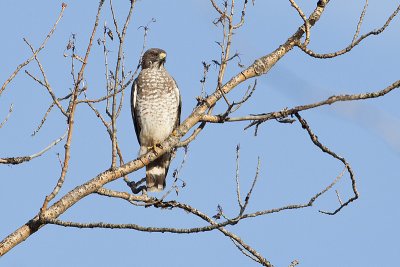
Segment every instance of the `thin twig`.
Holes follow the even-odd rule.
[[[188,138],[180,142],[175,146],[178,147],[184,147],[188,145],[189,143],[193,141],[204,128],[206,124],[206,122],[201,122],[200,124],[193,132]]]
[[[342,204],[343,206],[343,202],[342,201],[339,193],[338,190],[335,190],[338,200],[341,206]]]
[[[206,81],[207,79],[207,75],[209,71],[209,66],[210,68],[211,64],[209,64],[204,61],[202,61],[203,69],[203,76],[201,80],[200,79],[201,87],[201,93],[197,100],[200,101],[206,97],[205,88]]]
[[[62,136],[55,140],[46,147],[40,151],[36,153],[29,156],[12,157],[6,158],[0,158],[0,164],[10,164],[14,165],[23,163],[31,160],[35,158],[39,157],[56,145],[66,137],[67,132],[65,132]]]
[[[254,178],[250,189],[246,196],[245,201],[245,203],[240,212],[240,215],[242,215],[246,209],[246,208],[248,205],[250,198],[256,183],[259,176],[260,166],[260,158],[258,158],[256,171],[255,176]]]
[[[302,10],[297,4],[294,0],[289,0],[292,6],[293,7],[295,8],[299,15],[302,19],[304,23],[305,30],[306,36],[304,43],[302,45],[306,47],[309,43],[310,39],[310,24],[307,18]]]
[[[92,110],[93,110],[96,115],[101,121],[106,128],[107,131],[110,137],[111,139],[112,137],[112,131],[110,127],[110,123],[107,122],[96,108],[89,102],[88,103],[87,103]],[[124,162],[120,148],[117,139],[116,146],[117,150],[117,154],[120,160],[120,164],[123,165],[124,163]],[[124,175],[123,178],[126,183],[130,183],[130,181],[127,175]]]
[[[114,24],[115,28],[116,31],[119,39],[121,41],[122,38],[121,33],[119,30],[119,28],[116,17],[115,12],[113,6],[112,0],[109,1],[111,11]]]
[[[107,30],[107,26],[106,22],[104,22],[103,33],[103,37],[102,42],[103,46],[104,62],[105,69],[106,87],[106,95],[104,99],[105,100],[107,100],[106,105],[106,110],[108,114],[109,112],[109,98],[114,96],[112,95],[110,95],[110,88],[111,82],[109,76],[108,56],[108,52],[109,52],[106,45],[107,40],[106,35]],[[98,100],[100,101],[94,101],[91,103],[99,102],[103,100]]]
[[[277,213],[288,210],[297,209],[301,209],[313,206],[313,205],[317,199],[323,195],[328,191],[341,179],[345,172],[347,168],[343,168],[345,169],[327,186],[322,190],[317,193],[311,197],[307,203],[299,204],[294,204],[283,206],[278,208],[274,208],[266,210],[258,211],[250,213],[244,214],[238,218],[240,219],[251,218],[269,214]]]
[[[2,122],[0,124],[0,129],[3,127],[8,120],[10,116],[13,111],[13,104],[11,104],[8,112],[6,116]]]
[[[49,107],[46,112],[37,128],[34,131],[31,135],[31,136],[35,136],[40,130],[44,124],[48,116],[55,104],[55,102],[53,102]]]
[[[350,176],[350,177],[352,184],[352,188],[354,195],[354,196],[350,198],[345,202],[340,205],[337,209],[332,212],[322,211],[319,212],[330,215],[334,215],[338,212],[343,208],[355,200],[358,199],[359,195],[356,185],[356,181],[354,173],[350,165],[344,157],[339,156],[328,148],[320,143],[317,136],[313,133],[307,122],[297,113],[295,115],[297,119],[298,119],[302,126],[308,133],[312,142],[324,152],[341,161],[345,166]]]
[[[361,29],[361,26],[363,22],[368,6],[368,0],[366,0],[361,14],[359,20],[358,24],[357,25],[356,31],[353,37],[352,43],[354,43],[358,37]]]
[[[400,87],[400,80],[393,83],[385,88],[374,92],[363,93],[359,94],[345,95],[335,95],[321,101],[305,105],[302,105],[291,108],[286,108],[279,111],[255,115],[251,115],[239,117],[225,117],[209,115],[202,115],[201,121],[205,122],[216,123],[230,122],[241,121],[246,121],[250,120],[254,121],[244,128],[247,129],[256,125],[256,126],[268,120],[274,119],[285,118],[298,112],[315,108],[321,106],[330,105],[336,102],[340,102],[353,101],[373,98],[377,98],[383,96]]]
[[[61,104],[59,102],[53,91],[49,82],[47,78],[47,76],[43,67],[40,61],[39,60],[37,55],[34,55],[34,58],[42,74],[44,81],[44,83],[35,78],[26,71],[25,72],[36,81],[38,82],[47,89],[54,102],[57,106],[63,115],[67,117],[68,116],[66,112],[63,108]],[[23,38],[24,42],[29,46],[33,54],[35,51],[32,45],[28,42],[26,38]]]
[[[76,34],[74,34],[72,33],[70,37],[69,42],[70,43],[67,43],[72,45],[71,50],[72,48],[71,61],[71,69],[70,73],[73,80],[73,85],[77,84],[77,80],[75,72],[75,54],[76,48],[75,44],[76,40]],[[68,107],[68,113],[70,110],[71,105],[72,103],[70,99],[70,104]],[[84,59],[82,62],[81,57],[78,58],[80,58],[79,60],[84,66]],[[71,95],[72,97],[72,92]]]
[[[63,3],[62,2],[60,14],[57,19],[52,28],[38,49],[34,52],[32,56],[18,66],[16,69],[4,83],[0,89],[0,96],[2,93],[10,82],[11,82],[21,69],[30,63],[45,46],[50,38],[53,34],[58,24],[62,17],[66,7],[67,7],[67,4]]]
[[[215,2],[214,0],[210,0],[215,10],[221,15],[224,13],[222,11]]]
[[[261,263],[260,261],[246,250],[237,242],[233,239],[232,238],[230,239],[239,251],[247,257],[254,261],[258,262],[256,263]]]
[[[240,190],[239,168],[240,154],[240,145],[238,144],[236,148],[236,173],[235,177],[236,181],[236,188],[237,198],[238,204],[240,208],[240,210],[243,210],[243,204],[241,199]]]
[[[121,34],[117,32],[119,39],[119,43],[118,56],[114,76],[114,83],[112,89],[114,93],[112,100],[112,112],[111,121],[112,135],[111,139],[112,143],[112,160],[111,167],[114,168],[116,167],[117,151],[117,140],[116,142],[117,134],[117,128],[116,124],[117,116],[117,106],[116,93],[118,89],[119,84],[118,80],[119,74],[121,68],[123,53],[123,46],[125,39],[127,29],[133,12],[134,6],[136,1],[132,0],[128,14],[125,21]],[[110,3],[112,7],[112,1],[110,0]],[[116,22],[115,20],[115,24],[117,24]],[[114,17],[114,12],[113,15]]]
[[[303,45],[301,44],[297,44],[298,47],[304,52],[312,57],[317,58],[324,59],[336,57],[345,54],[349,52],[355,47],[360,44],[363,40],[373,35],[378,35],[385,31],[386,29],[390,24],[392,20],[396,17],[400,10],[400,4],[395,11],[391,14],[382,27],[371,31],[363,35],[357,39],[352,41],[347,47],[341,50],[335,52],[322,54],[314,52]]]
[[[239,109],[244,103],[250,99],[256,88],[257,84],[257,79],[255,79],[252,88],[249,84],[248,88],[245,93],[242,99],[238,102],[234,102],[232,103],[233,107],[231,108],[230,113],[233,113]]]
[[[238,23],[232,27],[235,29],[238,29],[239,28],[244,24],[244,20],[246,12],[246,8],[247,6],[248,0],[245,0],[243,6],[241,15],[241,19],[240,19],[239,23]]]
[[[179,193],[179,188],[177,185],[178,180],[180,180],[182,183],[182,188],[186,186],[186,182],[180,178],[180,176],[183,166],[185,165],[188,153],[188,146],[185,146],[184,149],[184,154],[181,162],[179,167],[178,168],[174,170],[173,175],[174,181],[169,190],[161,197],[160,201],[164,201],[167,196],[174,190],[178,196]]]
[[[83,79],[85,68],[87,64],[89,56],[93,43],[98,25],[100,15],[104,0],[100,0],[96,16],[95,21],[86,51],[84,61],[78,74],[71,97],[69,106],[67,110],[69,111],[68,116],[68,124],[67,139],[64,148],[65,153],[64,158],[63,165],[60,176],[58,180],[56,185],[50,194],[46,196],[42,206],[39,213],[39,220],[41,221],[45,220],[45,214],[49,202],[54,199],[63,185],[65,180],[69,165],[70,154],[70,150],[74,126],[74,121],[75,113],[79,91],[80,85]]]

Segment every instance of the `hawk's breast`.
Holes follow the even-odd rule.
[[[142,70],[138,77],[137,84],[137,93],[136,100],[138,119],[141,127],[140,138],[142,146],[152,146],[165,140],[171,133],[173,131],[178,114],[179,96],[177,89],[176,83],[163,67],[159,68],[152,68]]]

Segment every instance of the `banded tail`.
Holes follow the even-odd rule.
[[[155,160],[148,165],[146,167],[146,182],[147,190],[151,192],[158,192],[163,191],[166,185],[166,178],[168,171],[170,163],[171,157],[171,153],[165,153],[165,154]]]

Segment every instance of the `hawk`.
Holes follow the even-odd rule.
[[[180,123],[181,103],[181,96],[176,82],[167,71],[164,66],[166,59],[166,51],[156,48],[151,48],[144,53],[141,62],[141,70],[138,76],[133,83],[131,93],[131,111],[137,138],[140,145],[139,157],[146,153],[152,148],[166,139]],[[148,191],[162,191],[166,185],[165,181],[171,158],[173,152],[167,152],[146,166],[146,186]]]

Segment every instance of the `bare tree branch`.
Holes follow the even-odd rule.
[[[349,204],[355,200],[359,197],[359,194],[356,186],[356,182],[354,173],[350,165],[346,160],[344,157],[339,156],[335,153],[333,152],[325,146],[320,143],[317,136],[313,133],[311,129],[305,120],[297,113],[295,115],[301,124],[303,128],[307,131],[313,143],[318,147],[325,153],[326,153],[339,160],[344,164],[349,174],[351,179],[354,196],[350,198],[345,202],[340,205],[336,210],[332,212],[320,211],[322,213],[330,215],[333,215],[340,211],[341,209]]]
[[[246,250],[237,242],[233,239],[231,239],[231,240],[238,250],[243,254],[252,260],[256,262],[261,264],[261,262],[255,257]]]
[[[56,28],[64,13],[65,9],[68,5],[64,3],[62,3],[60,13],[57,19],[52,28],[38,49],[34,52],[32,56],[18,66],[15,71],[11,74],[9,78],[5,81],[0,89],[0,96],[7,86],[15,77],[21,69],[30,63],[45,46],[50,38],[53,34]]]
[[[224,13],[222,11],[215,2],[214,0],[210,0],[213,6],[217,12],[221,15]]]
[[[251,195],[256,184],[257,180],[259,176],[260,164],[260,158],[258,158],[256,171],[255,176],[252,183],[251,187],[248,192],[245,199],[245,202],[240,212],[240,215],[242,215],[246,209],[246,208],[248,205],[249,201],[251,197]]]
[[[397,15],[400,10],[400,4],[395,11],[391,14],[382,27],[371,31],[363,35],[357,39],[352,41],[347,47],[341,50],[331,53],[320,54],[313,51],[309,49],[305,46],[301,44],[296,44],[301,50],[312,57],[323,59],[331,58],[339,56],[345,54],[349,52],[355,47],[360,44],[363,40],[373,35],[378,35],[385,31],[392,21]],[[362,22],[365,12],[363,11],[355,34],[354,37],[356,37]]]
[[[6,116],[2,122],[0,124],[0,129],[3,127],[8,120],[11,115],[11,114],[13,111],[13,104],[11,104],[8,112]]]
[[[0,243],[0,256],[3,255],[37,231],[40,227],[44,226],[46,221],[54,220],[81,199],[95,192],[104,185],[125,175],[141,168],[166,152],[175,148],[186,133],[199,122],[204,114],[221,99],[223,94],[227,94],[245,80],[267,73],[285,54],[290,51],[304,34],[304,31],[301,26],[288,40],[273,52],[258,59],[250,66],[233,77],[226,83],[216,91],[205,99],[194,110],[168,138],[160,144],[161,146],[156,151],[152,150],[135,160],[131,161],[112,170],[105,171],[97,175],[97,176],[67,193],[51,206],[47,208],[48,199],[47,197],[41,210],[40,215],[35,217],[5,238]],[[83,75],[93,41],[94,36],[98,23],[98,18],[103,1],[100,2],[95,24],[84,59],[81,69],[78,74],[68,110],[70,112],[69,117],[69,128],[65,150],[65,155],[63,168],[61,176],[64,176],[68,168],[69,154],[69,149],[72,136],[73,126],[73,122],[79,89],[79,85],[83,79]],[[320,1],[315,9],[309,17],[311,27],[318,21],[324,10],[326,5],[330,1]]]
[[[212,115],[204,114],[200,120],[204,122],[217,123],[231,122],[242,121],[247,121],[249,120],[254,121],[244,128],[247,129],[253,126],[258,125],[268,120],[275,119],[285,118],[301,111],[307,110],[326,105],[330,105],[336,102],[341,102],[361,100],[381,97],[400,87],[400,80],[393,83],[385,88],[374,92],[363,93],[359,94],[345,95],[335,95],[328,98],[324,100],[310,104],[298,106],[291,108],[286,108],[280,111],[260,114],[256,115],[251,115],[239,117],[226,117],[219,115]]]
[[[53,102],[49,107],[43,117],[39,125],[38,126],[31,135],[31,136],[35,136],[37,132],[38,133],[39,132],[41,128],[44,124],[47,118],[47,117],[51,111],[55,104],[55,102]]]
[[[65,152],[63,165],[60,177],[56,185],[50,194],[46,196],[43,204],[40,210],[39,216],[39,220],[43,221],[45,217],[45,213],[47,209],[48,203],[55,198],[62,186],[65,180],[66,174],[68,170],[69,165],[70,153],[70,148],[72,139],[75,113],[79,91],[79,87],[83,79],[84,72],[88,61],[88,59],[95,35],[98,25],[100,15],[104,0],[100,0],[95,21],[92,32],[83,62],[76,81],[68,109],[68,125],[67,138],[65,146]]]
[[[26,71],[25,72],[36,81],[38,82],[47,89],[54,102],[60,110],[63,115],[67,117],[68,116],[66,112],[59,102],[52,89],[51,86],[48,81],[47,76],[41,63],[38,58],[32,45],[28,42],[26,38],[23,38],[24,42],[29,46],[31,50],[34,55],[34,58],[42,74],[44,81],[44,83],[39,80],[35,78]]]
[[[357,25],[356,31],[353,37],[352,43],[354,43],[358,37],[360,32],[361,26],[364,20],[365,15],[368,7],[368,0],[366,0],[364,5],[363,10],[360,16],[359,21]]]
[[[244,0],[243,7],[242,9],[240,22],[233,26],[234,29],[237,29],[241,27],[244,23],[245,16],[246,12],[246,8],[247,6],[248,0]]]
[[[112,130],[110,127],[110,123],[107,123],[106,121],[97,109],[89,102],[87,103],[89,106],[93,111],[94,111],[96,115],[101,121],[106,128],[107,131],[110,137],[111,140],[112,138]],[[123,165],[124,163],[122,153],[118,144],[118,140],[116,140],[116,145],[117,153],[118,155],[120,160],[120,164]],[[128,183],[130,182],[126,174],[124,177],[124,180]]]
[[[289,0],[293,8],[295,8],[299,15],[301,17],[304,22],[306,37],[304,43],[301,45],[306,46],[309,44],[310,38],[310,24],[307,18],[302,10],[297,4],[294,0]]]
[[[313,206],[314,202],[328,191],[341,179],[345,172],[347,168],[346,166],[341,173],[327,186],[322,190],[317,193],[313,196],[311,197],[307,203],[299,204],[295,204],[287,205],[282,207],[265,210],[258,211],[241,215],[239,218],[242,219],[255,217],[268,214],[277,213],[288,210],[305,208]]]
[[[117,32],[119,38],[119,42],[118,57],[115,69],[114,78],[113,92],[114,94],[112,98],[112,114],[111,118],[112,136],[112,163],[111,165],[114,169],[116,166],[117,151],[116,144],[117,143],[116,138],[117,130],[116,126],[117,112],[117,106],[116,93],[118,89],[119,83],[119,73],[121,69],[122,60],[123,56],[123,46],[126,34],[126,31],[130,21],[134,6],[136,1],[130,1],[130,8],[123,27],[122,33],[119,33],[117,23],[114,16],[114,12],[113,12],[114,21]],[[110,4],[112,8],[112,1],[110,1]]]
[[[240,208],[240,210],[243,210],[243,206],[240,193],[240,184],[239,173],[239,169],[240,151],[240,145],[237,145],[236,150],[236,173],[235,177],[236,181],[236,188],[237,198],[238,204]]]
[[[175,129],[171,135],[158,146],[134,160],[124,163],[117,136],[117,119],[123,106],[124,90],[133,80],[140,66],[140,60],[135,72],[125,72],[123,46],[127,30],[136,0],[130,0],[130,8],[121,33],[117,20],[116,13],[110,0],[110,7],[115,28],[119,41],[119,48],[114,73],[109,71],[106,35],[113,41],[113,32],[104,22],[103,43],[104,62],[106,70],[106,96],[95,99],[86,99],[85,70],[98,26],[104,0],[100,0],[94,24],[85,56],[81,57],[75,54],[75,34],[67,45],[67,50],[72,48],[71,63],[71,74],[75,85],[69,94],[63,98],[57,98],[52,90],[43,67],[37,55],[43,47],[52,33],[48,35],[41,47],[36,50],[24,39],[31,49],[33,56],[19,66],[2,87],[0,94],[19,71],[34,58],[42,74],[42,80],[25,71],[31,78],[47,89],[53,100],[34,134],[41,128],[55,104],[68,119],[68,124],[66,133],[43,150],[31,156],[0,159],[1,164],[18,164],[40,156],[67,136],[64,159],[60,160],[61,172],[56,185],[50,194],[46,197],[38,215],[16,230],[0,242],[0,257],[45,225],[52,224],[68,227],[92,228],[130,229],[146,232],[167,232],[181,234],[188,234],[218,230],[232,241],[239,251],[262,266],[273,266],[270,262],[238,236],[224,228],[238,223],[242,220],[293,209],[300,209],[312,206],[318,198],[334,187],[347,170],[350,176],[354,196],[343,202],[337,189],[336,193],[340,206],[332,212],[320,211],[322,213],[333,215],[358,198],[355,176],[351,167],[344,157],[339,156],[321,143],[308,124],[299,114],[300,111],[332,104],[339,101],[352,101],[380,97],[400,87],[400,80],[382,90],[370,93],[332,96],[325,100],[280,111],[240,117],[228,117],[240,108],[242,104],[249,100],[255,90],[257,81],[249,87],[239,102],[229,102],[228,94],[246,80],[268,73],[271,68],[296,45],[309,55],[319,56],[307,48],[310,38],[310,30],[320,18],[330,0],[320,0],[311,15],[307,17],[294,0],[289,0],[304,22],[298,30],[274,51],[255,60],[253,64],[239,72],[225,83],[224,78],[229,63],[236,58],[240,59],[238,51],[231,57],[230,52],[234,31],[243,25],[248,0],[244,0],[240,22],[234,24],[235,0],[223,0],[223,9],[218,6],[214,0],[210,0],[213,7],[220,16],[214,24],[222,26],[223,37],[221,42],[217,42],[220,47],[220,61],[215,61],[218,68],[218,81],[214,92],[207,97],[203,94],[208,68],[204,62],[204,76],[202,81],[202,93],[198,99],[198,104],[190,115]],[[314,195],[305,203],[287,205],[282,207],[248,212],[246,210],[259,176],[260,164],[259,157],[254,178],[244,200],[241,195],[239,168],[239,145],[236,152],[236,197],[240,209],[236,217],[229,219],[218,204],[218,216],[211,217],[203,212],[187,204],[176,201],[166,201],[165,198],[174,190],[178,194],[179,190],[178,181],[182,181],[184,188],[185,182],[179,177],[187,155],[187,147],[204,128],[207,122],[216,123],[244,121],[253,120],[247,128],[259,125],[270,119],[285,119],[288,123],[296,120],[286,119],[290,115],[295,116],[306,131],[315,146],[344,164],[345,168],[332,182]],[[112,144],[111,168],[101,173],[67,193],[50,206],[48,205],[58,194],[64,183],[68,169],[76,108],[79,103],[87,103],[106,128]],[[85,223],[59,220],[58,217],[79,201],[90,194],[123,199],[133,205],[165,209],[180,209],[203,220],[204,226],[183,228],[142,226],[134,223],[118,224],[103,222],[93,222]],[[127,175],[147,165],[165,153],[173,151],[180,146],[185,147],[185,153],[181,165],[172,173],[175,180],[170,189],[159,199],[149,196],[145,193],[137,195],[107,189],[103,186],[122,177],[131,189],[142,182],[130,182]],[[349,51],[370,35],[377,35],[384,31],[400,10],[400,6],[389,18],[383,27],[358,38],[368,5],[366,1]],[[213,107],[223,99],[228,106],[223,114],[212,115]],[[108,123],[93,104],[105,101],[106,114],[111,118]],[[76,76],[74,61],[79,61],[82,65]],[[69,99],[68,109],[64,110],[60,101]],[[148,26],[145,27],[142,56],[145,48]],[[12,105],[5,121],[0,124],[0,129],[7,120],[12,110]],[[63,4],[62,13],[51,31],[54,30],[66,6]],[[295,267],[299,262],[295,259],[289,266]],[[182,140],[191,129],[194,129],[188,138]],[[305,34],[305,41],[300,42]],[[85,98],[80,100],[82,93]],[[340,51],[332,54],[339,55]],[[116,164],[119,157],[119,166]]]
[[[66,131],[62,136],[55,140],[50,144],[42,150],[36,153],[29,156],[10,157],[8,158],[0,158],[0,164],[10,164],[14,165],[23,163],[31,160],[35,158],[39,157],[56,145],[66,137]]]

